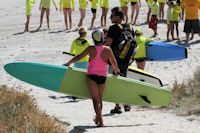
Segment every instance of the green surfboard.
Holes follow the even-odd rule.
[[[69,68],[65,66],[46,64],[27,62],[17,62],[13,63],[5,64],[4,68],[8,73],[14,77],[30,84],[44,88],[50,90],[67,94],[84,98],[90,98],[90,95],[88,91],[86,81],[87,75],[86,70],[75,68]],[[150,106],[154,105],[159,106],[165,106],[169,104],[172,98],[172,94],[171,91],[165,89],[165,88],[144,82],[132,79],[119,76],[108,75],[106,83],[106,87],[103,98],[103,101],[118,103],[139,105]]]

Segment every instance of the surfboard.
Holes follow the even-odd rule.
[[[129,66],[128,68],[127,77],[133,79],[138,80],[144,82],[145,82],[156,85],[157,86],[163,86],[162,81],[154,75],[144,71],[145,70],[142,70],[132,66]]]
[[[71,95],[80,97],[85,98],[91,98],[87,88],[86,79],[87,75],[86,70],[77,68],[70,68],[63,66],[48,64],[37,63],[29,62],[16,62],[10,63],[5,65],[4,68],[8,73],[14,77],[27,83],[53,91]],[[149,106],[155,105],[158,106],[165,106],[169,104],[172,98],[172,93],[165,88],[156,86],[148,83],[128,78],[117,76],[108,75],[106,83],[106,87],[103,98],[104,101],[116,103],[131,104]]]
[[[130,78],[137,80],[138,80],[149,83],[159,86],[163,86],[163,85],[160,79],[158,78],[154,75],[144,71],[135,67],[131,66],[128,67],[127,77]],[[63,54],[66,54],[71,56],[75,56],[75,55],[68,52],[63,52]]]
[[[186,48],[175,44],[160,42],[149,42],[147,43],[146,44],[146,53],[147,61],[172,61],[186,59],[187,57],[187,50]]]

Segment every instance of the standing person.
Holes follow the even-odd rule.
[[[25,24],[25,28],[24,32],[28,32],[29,30],[29,25],[31,13],[32,6],[35,2],[35,0],[26,0],[26,15],[27,19]]]
[[[134,44],[132,43],[134,41],[130,40],[128,41],[130,42],[132,42],[129,45],[128,44],[124,46],[122,52],[118,51],[119,45],[124,45],[127,41],[127,40],[122,39],[120,38],[124,35],[123,32],[125,28],[127,32],[130,33],[129,36],[130,38],[130,34],[132,38],[134,38],[134,31],[130,24],[122,24],[123,19],[124,21],[124,16],[123,11],[118,7],[116,7],[111,10],[111,16],[110,18],[113,25],[109,27],[109,28],[106,40],[106,45],[110,46],[113,51],[114,54],[118,64],[118,66],[120,70],[120,75],[125,77],[127,76],[127,72],[128,66],[135,48],[135,42]],[[111,113],[118,113],[118,114],[122,113],[121,108],[119,105],[120,104],[116,104],[115,108],[111,110]],[[125,112],[126,111],[130,111],[130,109],[131,109],[129,105],[124,105]],[[113,73],[113,71],[111,67],[109,67],[109,73]],[[126,52],[129,55],[125,55]],[[128,46],[130,47],[128,49],[127,45]],[[129,51],[124,51],[127,50]],[[124,40],[124,44],[123,42]]]
[[[70,51],[70,54],[75,55],[77,55],[84,51],[87,47],[89,47],[91,43],[90,42],[87,38],[87,28],[85,27],[81,27],[78,29],[79,37],[74,40],[73,40]],[[87,56],[86,56],[74,64],[74,67],[80,68],[87,69],[88,65],[88,61],[89,57]]]
[[[50,31],[50,22],[49,18],[50,14],[50,2],[51,0],[41,0],[39,8],[41,10],[40,21],[40,25],[36,31],[38,31],[42,26],[44,13],[46,12],[47,26]],[[57,11],[57,7],[56,4],[54,0],[52,0],[54,6],[55,6],[55,7]]]
[[[156,37],[158,35],[157,30],[158,21],[159,11],[159,5],[157,1],[158,0],[152,0],[154,1],[150,8],[151,8],[151,18],[149,24],[149,28],[151,28],[154,32],[153,38],[154,37]]]
[[[184,9],[186,17],[185,15],[185,18],[184,31],[186,34],[186,39],[185,43],[188,44],[189,40],[190,33],[191,34],[199,33],[200,34],[199,16],[198,11],[199,13],[200,5],[200,0],[183,0],[181,3],[181,8]]]
[[[72,63],[77,61],[86,56],[89,55],[90,59],[89,60],[89,65],[87,71],[87,83],[90,94],[93,101],[93,104],[96,115],[96,118],[94,119],[95,125],[96,123],[98,127],[104,127],[102,115],[102,107],[103,109],[102,99],[105,88],[105,84],[107,75],[107,61],[108,59],[111,63],[115,74],[116,76],[119,72],[119,68],[117,67],[117,63],[115,59],[112,51],[110,47],[106,46],[103,45],[103,31],[101,30],[96,30],[92,33],[92,37],[95,45],[94,46],[90,46],[87,48],[80,54],[75,57],[67,63],[65,64],[68,66]]]
[[[109,7],[109,0],[100,0],[100,5],[102,9],[101,21],[101,25],[102,27],[106,27],[107,25],[107,15]]]
[[[93,15],[91,23],[90,29],[94,29],[95,27],[94,26],[94,22],[96,18],[97,7],[98,1],[99,0],[90,0],[91,2],[91,11]]]
[[[135,25],[139,14],[139,8],[141,7],[141,3],[140,0],[130,0],[131,4],[132,11],[131,16],[131,24],[134,25]]]
[[[164,20],[164,8],[166,1],[167,0],[158,0],[159,6],[159,20],[162,21]]]
[[[149,38],[142,36],[143,33],[141,29],[137,28],[135,31],[135,39],[137,47],[137,51],[134,57],[134,59],[136,62],[137,67],[140,69],[144,70],[146,62],[146,44],[144,43],[150,42],[155,40],[151,38]]]
[[[125,16],[125,21],[124,19],[125,23],[128,23],[128,6],[129,0],[119,0],[120,2],[120,6]]]
[[[85,17],[86,12],[86,8],[88,1],[89,0],[79,0],[79,4],[80,16],[80,20],[78,26],[79,27],[83,25],[83,21]]]
[[[180,6],[180,2],[181,4],[180,0],[177,0],[177,1],[173,9],[173,18],[174,24],[172,24],[176,27],[174,29],[176,30],[177,38],[178,41],[179,39],[179,23],[181,16],[181,11],[182,13]]]
[[[60,0],[60,11],[64,10],[63,11],[64,17],[65,22],[66,30],[68,30],[72,28],[72,10],[74,10],[74,0]],[[69,18],[69,28],[68,25],[68,16]]]
[[[169,4],[169,6],[167,10],[167,41],[170,41],[169,37],[169,33],[171,33],[172,40],[174,40],[174,33],[173,32],[174,28],[174,24],[173,20],[175,20],[173,18],[174,14],[173,16],[174,11],[173,13],[174,5],[175,4],[174,1],[171,1]]]
[[[146,0],[148,7],[147,19],[147,23],[149,23],[149,21],[151,13],[151,5],[153,4],[153,0]]]

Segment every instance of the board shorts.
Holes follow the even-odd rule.
[[[153,29],[157,29],[158,19],[156,15],[152,15],[149,23],[149,28]]]
[[[97,9],[91,8],[91,11],[93,14],[97,12]]]
[[[101,76],[93,74],[89,75],[87,75],[88,77],[89,78],[95,82],[96,84],[100,85],[105,83],[106,81],[106,77],[105,76]]]
[[[74,67],[78,68],[87,69],[88,67],[88,62],[76,62],[75,64],[74,62]]]
[[[199,19],[191,20],[186,19],[185,21],[184,28],[184,32],[187,33],[193,33],[191,32],[195,33],[199,33],[200,31],[200,26]]]

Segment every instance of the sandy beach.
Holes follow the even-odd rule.
[[[45,111],[48,115],[53,116],[64,123],[68,123],[66,126],[69,132],[74,133],[80,132],[101,133],[115,132],[138,133],[196,133],[200,132],[200,117],[194,116],[178,116],[172,111],[161,109],[143,109],[133,105],[130,112],[123,113],[119,115],[110,115],[110,110],[114,107],[113,103],[104,102],[103,112],[103,116],[105,124],[105,128],[96,128],[92,119],[95,115],[91,100],[83,99],[79,99],[75,102],[62,94],[49,91],[36,87],[13,78],[4,71],[3,66],[8,63],[18,61],[38,62],[43,63],[58,64],[58,65],[66,63],[71,57],[61,53],[64,51],[69,51],[72,40],[79,36],[75,30],[77,27],[79,20],[78,0],[75,0],[75,9],[73,13],[73,28],[71,32],[65,32],[64,20],[63,13],[56,11],[52,5],[50,20],[51,30],[46,30],[46,18],[44,17],[43,27],[39,32],[33,32],[38,28],[40,15],[39,6],[39,0],[35,4],[32,9],[32,13],[30,25],[30,32],[23,33],[26,19],[25,12],[25,1],[17,0],[13,1],[1,0],[0,11],[0,74],[0,85],[6,85],[10,87],[22,88],[29,91],[31,96],[35,98],[40,109]],[[188,58],[184,60],[169,62],[147,62],[145,70],[146,71],[158,76],[165,85],[169,88],[172,86],[174,81],[181,83],[192,77],[194,72],[199,65],[200,61],[200,38],[196,34],[194,38],[190,43],[189,47],[187,47],[188,53]],[[138,19],[136,27],[140,27],[144,32],[145,36],[150,37],[153,35],[153,31],[144,23],[146,20],[146,14],[148,9],[145,1],[142,1],[142,5]],[[158,23],[158,36],[156,40],[162,41],[166,41],[166,35],[167,25],[164,23]],[[87,7],[87,14],[83,24],[89,28],[91,21],[90,2]],[[183,32],[184,21],[181,21],[179,26],[180,36],[181,40],[185,40],[185,35]],[[100,26],[100,19],[101,11],[99,7],[97,11],[97,18],[95,21],[95,26]],[[111,8],[119,5],[117,0],[110,0]],[[89,30],[89,39],[91,39],[90,33],[93,31]],[[55,0],[58,6],[60,1]],[[111,24],[109,17],[108,19],[108,24]],[[131,15],[129,5],[129,16]],[[183,42],[178,44],[184,46]],[[165,10],[168,8],[165,5]],[[132,65],[136,66],[134,62]],[[108,15],[110,17],[110,11]]]

